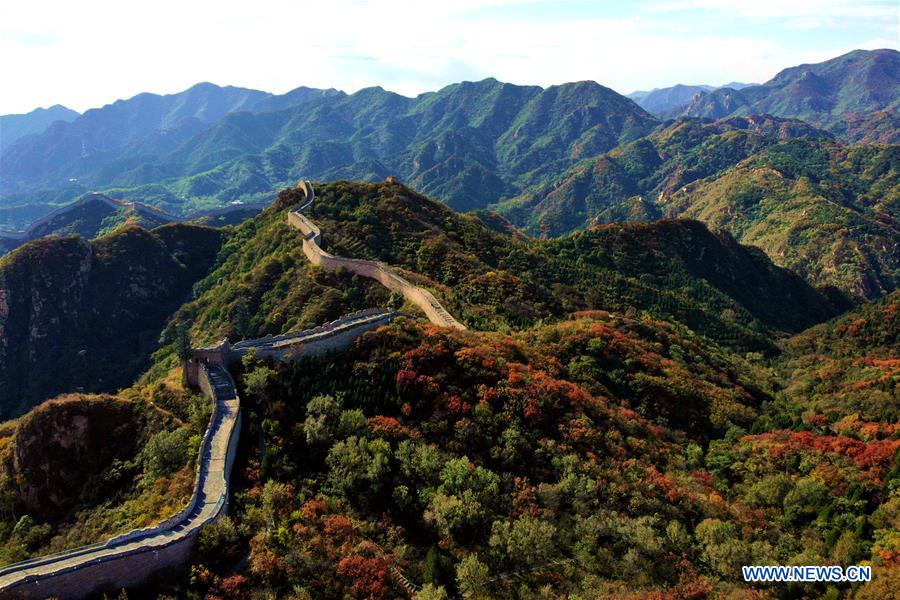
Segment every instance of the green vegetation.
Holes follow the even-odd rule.
[[[394,323],[363,335],[347,352],[277,365],[249,355],[232,369],[241,396],[243,421],[228,518],[202,532],[187,576],[141,591],[176,597],[336,599],[404,597],[404,578],[422,587],[418,598],[710,598],[879,597],[897,582],[900,451],[897,397],[897,291],[835,319],[839,294],[827,297],[732,236],[686,220],[601,225],[557,239],[528,239],[495,213],[460,214],[397,183],[364,184],[343,181],[318,185],[310,215],[321,228],[325,249],[337,255],[382,260],[431,291],[471,330],[448,330],[424,323],[408,305]],[[0,520],[0,555],[8,560],[90,541],[176,513],[189,496],[193,456],[209,414],[208,403],[180,387],[178,363],[192,345],[299,330],[363,307],[401,305],[403,300],[370,280],[311,267],[286,216],[303,194],[289,188],[263,213],[225,232],[188,228],[195,235],[223,238],[189,277],[190,299],[169,309],[153,340],[156,349],[138,385],[112,397],[53,401],[0,428],[0,494],[8,507]],[[752,127],[782,126],[769,120],[750,126],[673,124],[667,144],[721,149],[728,164],[729,137],[746,146],[751,161],[762,154],[790,177],[823,180],[821,165],[830,163],[832,142],[771,142]],[[747,587],[739,569],[745,564],[826,564],[873,564],[876,581],[870,585],[800,584]],[[92,243],[90,256],[138,269],[154,253],[131,251],[133,237],[188,266],[196,247],[178,226],[147,231],[129,227]],[[27,273],[20,263],[33,253],[61,273],[78,272],[87,243],[70,237],[28,244],[0,262],[0,273]],[[872,179],[852,198],[862,206],[883,203],[891,182],[871,166],[891,162],[861,147],[843,160]],[[37,464],[56,464],[58,498],[40,491]],[[64,442],[95,458],[89,470],[71,470],[72,453],[55,453]],[[124,304],[123,288],[107,287],[106,302]],[[96,415],[63,409],[96,404]],[[95,450],[98,430],[108,434]],[[739,202],[756,202],[750,191]]]
[[[623,220],[651,220],[661,217],[699,219],[712,228],[726,229],[741,242],[762,248],[776,264],[792,269],[816,286],[834,288],[855,299],[873,298],[896,289],[899,279],[896,237],[900,191],[900,155],[895,146],[845,147],[831,141],[805,124],[766,117],[749,117],[714,122],[677,121],[640,140],[574,166],[560,178],[551,179],[520,197],[497,207],[501,213],[534,234],[558,235],[596,223]]]
[[[870,560],[882,590],[890,587],[895,562],[899,432],[887,423],[809,418],[787,429],[777,423],[791,421],[776,398],[786,381],[756,358],[748,361],[684,328],[649,318],[593,313],[512,335],[450,331],[403,321],[365,336],[352,351],[328,359],[276,365],[245,361],[240,378],[251,438],[261,431],[266,444],[250,449],[223,547],[233,557],[245,543],[251,548],[249,566],[235,574],[211,554],[194,566],[191,592],[218,595],[272,594],[295,598],[393,598],[402,593],[392,567],[424,588],[417,598],[532,598],[661,596],[702,598],[747,593],[739,566],[746,564],[852,564]],[[866,597],[866,585],[784,584],[758,589],[758,597],[786,598],[799,596]],[[840,322],[805,333],[799,339],[821,338]]]
[[[817,326],[791,339],[787,351],[777,365],[790,385],[780,393],[780,412],[791,415],[790,425],[819,420],[817,426],[857,428],[871,422],[900,423],[900,364],[896,351],[900,344],[900,292],[895,292],[881,300],[868,304],[838,320]]]
[[[452,313],[476,329],[520,330],[582,310],[646,311],[682,322],[699,332],[742,349],[770,351],[774,348],[767,332],[774,330],[795,331],[826,319],[834,313],[827,300],[795,277],[773,266],[761,253],[740,246],[726,236],[715,236],[697,222],[673,222],[636,226],[608,226],[556,241],[534,242],[515,234],[495,231],[477,217],[455,213],[399,184],[336,183],[317,185],[317,202],[311,214],[322,230],[325,249],[338,255],[381,260],[397,268],[409,278],[432,290]],[[303,254],[297,232],[287,224],[287,211],[301,199],[299,190],[284,191],[273,207],[237,228],[223,247],[217,268],[193,288],[197,299],[183,306],[162,337],[166,350],[157,357],[174,355],[179,323],[191,324],[194,344],[263,336],[316,325],[353,310],[392,303],[390,296],[378,283],[343,272],[329,272],[312,267]]]
[[[275,191],[307,176],[326,181],[338,179],[379,180],[393,173],[460,210],[479,208],[496,199],[510,197],[540,178],[562,170],[576,160],[599,153],[650,132],[659,122],[625,97],[593,82],[579,82],[549,87],[519,86],[488,79],[449,86],[411,99],[377,88],[366,88],[348,96],[321,92],[286,103],[260,103],[247,112],[212,115],[209,123],[180,123],[164,136],[151,129],[139,104],[126,101],[114,109],[94,111],[92,124],[80,120],[23,145],[14,146],[4,157],[3,201],[8,206],[59,203],[76,198],[89,189],[100,189],[114,196],[154,204],[180,215],[237,201],[254,202],[270,198]],[[95,153],[86,173],[79,141],[85,130],[120,147],[116,152]],[[219,107],[249,102],[250,89],[195,90],[225,96]],[[179,110],[190,111],[192,89],[178,96],[152,98],[153,103],[175,103]],[[75,167],[81,174],[77,183],[67,181]]]

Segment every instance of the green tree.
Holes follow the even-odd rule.
[[[440,474],[440,483],[425,515],[426,520],[436,525],[440,533],[445,537],[462,535],[469,537],[475,534],[478,528],[485,524],[490,518],[490,510],[496,503],[499,493],[500,477],[488,469],[473,465],[466,456],[446,462]]]
[[[196,444],[191,443],[191,430],[185,427],[171,431],[160,431],[150,438],[142,453],[142,460],[145,478],[151,482],[159,477],[168,475],[184,467]]]
[[[312,446],[324,445],[331,442],[336,432],[340,420],[341,410],[341,404],[331,395],[319,395],[310,400],[306,408],[307,416],[304,422],[303,427],[306,443]]]
[[[237,336],[243,339],[252,335],[251,322],[251,317],[248,305],[245,298],[241,295],[232,308],[231,320],[233,324],[234,331]]]
[[[481,562],[478,558],[477,554],[472,553],[464,557],[457,567],[456,572],[456,580],[459,591],[463,598],[476,600],[483,598],[488,598],[487,590],[489,581],[489,571],[488,566]]]
[[[430,583],[424,585],[422,589],[415,594],[414,600],[448,600],[448,594],[443,586],[436,586]]]
[[[783,517],[789,523],[794,523],[811,520],[829,503],[830,493],[825,485],[819,480],[810,477],[806,477],[797,481],[793,488],[784,496],[783,507]]]
[[[192,357],[192,348],[190,336],[190,329],[188,324],[182,321],[181,321],[176,325],[175,340],[175,348],[177,356],[182,360],[186,360]]]
[[[244,380],[244,388],[247,396],[259,403],[263,403],[268,398],[270,391],[270,387],[275,378],[276,374],[274,370],[265,366],[259,366],[245,375]]]
[[[528,515],[522,515],[511,524],[506,521],[497,521],[493,523],[489,545],[505,553],[511,562],[528,567],[533,567],[545,563],[555,555],[555,539],[557,535],[557,528],[553,523]]]
[[[366,438],[352,436],[347,439],[336,443],[331,449],[326,459],[329,470],[329,481],[333,487],[349,497],[359,491],[373,492],[380,491],[390,472],[391,449],[389,443],[382,439],[367,440]]]

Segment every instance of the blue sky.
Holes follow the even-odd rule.
[[[493,77],[514,83],[547,85],[590,78],[624,93],[681,83],[723,84],[730,81],[763,82],[783,68],[805,62],[818,62],[856,48],[898,48],[898,0],[638,0],[627,2],[572,0],[457,0],[445,3],[428,0],[329,0],[325,2],[286,0],[158,0],[154,2],[101,0],[57,1],[4,2],[0,8],[0,61],[4,90],[0,97],[0,115],[60,103],[82,111],[142,92],[173,93],[202,80],[283,92],[300,85],[338,88],[349,92],[375,84],[410,96],[457,81]]]

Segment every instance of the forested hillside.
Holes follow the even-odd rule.
[[[607,226],[558,240],[537,243],[514,233],[495,231],[476,216],[458,214],[398,183],[367,184],[338,182],[316,185],[317,201],[310,214],[322,231],[324,248],[337,255],[380,260],[401,269],[402,274],[432,290],[455,316],[476,329],[519,329],[562,318],[575,311],[597,309],[624,311],[646,310],[680,321],[705,334],[739,348],[771,351],[770,331],[796,331],[835,315],[835,306],[799,278],[774,266],[762,253],[739,245],[728,235],[715,235],[697,221],[676,221],[636,226]],[[347,312],[390,300],[380,286],[348,274],[324,272],[311,267],[302,252],[296,231],[287,225],[286,211],[300,201],[300,190],[286,190],[269,210],[240,226],[224,246],[219,267],[195,287],[198,298],[184,306],[176,320],[192,324],[197,338],[207,343],[225,337],[254,337],[314,325]]]
[[[8,205],[44,204],[50,195],[56,202],[98,188],[124,198],[152,203],[178,215],[239,200],[256,201],[301,178],[379,180],[394,173],[459,210],[477,209],[498,198],[509,197],[542,176],[562,170],[580,157],[594,155],[648,133],[658,121],[630,100],[594,82],[579,82],[545,88],[513,85],[490,79],[477,82],[465,82],[410,98],[377,88],[364,89],[348,96],[326,90],[308,90],[267,99],[255,91],[201,85],[174,96],[141,96],[86,113],[82,119],[13,145],[3,153],[4,173],[0,190]],[[86,136],[98,140],[83,149],[79,141]],[[163,132],[154,130],[162,118],[170,129]]]
[[[793,408],[772,399],[802,382],[779,376],[681,328],[654,320],[597,312],[509,336],[491,333],[455,332],[404,322],[367,336],[354,351],[331,360],[274,366],[244,361],[241,392],[265,436],[265,453],[249,455],[240,507],[229,523],[210,532],[192,588],[216,594],[260,591],[326,598],[354,597],[391,598],[402,593],[392,568],[426,588],[420,597],[470,597],[564,598],[572,595],[637,593],[702,598],[749,592],[740,575],[740,565],[872,561],[875,581],[862,587],[797,584],[758,588],[759,597],[832,596],[881,597],[897,584],[894,556],[898,433],[889,423],[807,409],[791,430]],[[250,540],[250,564],[240,575],[229,575],[226,565],[241,553],[242,540]]]
[[[127,328],[155,330],[139,383],[114,397],[77,395],[44,405],[0,429],[0,489],[13,509],[0,520],[0,554],[8,560],[83,543],[173,512],[184,497],[189,461],[208,412],[180,383],[179,346],[295,331],[361,308],[391,306],[406,314],[336,355],[276,364],[249,356],[234,366],[244,418],[228,518],[202,531],[189,575],[153,584],[141,593],[239,598],[262,594],[296,598],[403,597],[402,577],[423,588],[417,598],[549,598],[644,595],[698,598],[738,595],[880,598],[896,585],[897,421],[897,292],[830,321],[840,308],[796,275],[778,267],[763,253],[693,220],[601,225],[555,240],[530,240],[494,213],[460,214],[394,181],[370,184],[343,181],[316,185],[316,203],[306,211],[321,229],[325,248],[338,255],[382,260],[434,293],[471,330],[453,331],[420,322],[414,308],[369,279],[312,268],[286,215],[304,198],[299,189],[283,190],[271,207],[236,227],[217,230],[193,226],[123,229],[88,244],[75,238],[49,238],[20,247],[1,262],[5,290],[34,286],[43,300],[25,321],[54,312],[72,332],[82,331],[73,297],[103,298],[111,310],[140,306],[137,297],[159,302],[159,320]],[[825,564],[872,563],[876,580],[870,585],[790,584],[748,590],[739,567],[746,564]],[[60,444],[91,454],[100,479],[72,467]],[[133,350],[104,351],[98,344],[86,353],[108,370]],[[34,468],[52,462],[61,474],[48,498]],[[113,437],[134,432],[112,452],[94,450],[101,429]],[[39,265],[45,270],[38,280],[63,294],[50,297],[27,275]],[[18,332],[9,348],[39,348],[41,342]],[[63,336],[56,363],[69,365],[71,343]],[[175,283],[145,281],[149,265]],[[60,385],[77,386],[60,367]],[[57,286],[75,273],[84,283]]]
[[[205,275],[214,262],[222,238],[219,229],[179,224],[148,231],[136,226],[127,226],[89,243],[77,236],[44,238],[31,242],[0,259],[0,417],[10,418],[55,395],[67,391],[112,391],[129,384],[147,367],[150,354],[156,347],[158,336],[170,314],[189,297],[193,283]]]
[[[713,122],[680,120],[598,158],[582,161],[559,179],[553,179],[498,207],[504,215],[534,234],[557,235],[598,222],[653,220],[663,217],[699,219],[711,227],[725,229],[742,242],[762,248],[775,263],[794,270],[816,286],[833,286],[853,298],[874,298],[898,286],[898,199],[900,195],[900,156],[896,146],[844,146],[829,139],[828,135],[799,121],[764,117],[731,118]]]

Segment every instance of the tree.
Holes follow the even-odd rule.
[[[397,311],[401,308],[404,302],[404,298],[403,295],[397,292],[391,292],[391,293],[387,302],[386,305],[389,310]]]
[[[459,591],[463,598],[471,599],[488,598],[487,590],[489,579],[489,570],[487,566],[479,560],[477,554],[472,553],[464,557],[457,567],[456,572],[456,578]]]
[[[424,585],[422,589],[415,594],[414,600],[448,600],[448,594],[443,586],[436,586],[430,583]]]
[[[234,330],[238,337],[245,338],[252,334],[251,327],[251,317],[248,305],[246,300],[243,296],[238,298],[232,310],[231,320],[233,324]]]
[[[511,524],[505,521],[495,521],[493,525],[490,540],[490,545],[504,552],[513,563],[531,568],[547,562],[555,554],[555,539],[558,531],[553,523],[528,515],[522,515]]]
[[[724,522],[718,519],[708,518],[699,524],[695,530],[695,537],[702,546],[704,559],[711,569],[724,579],[734,580],[740,578],[741,566],[752,564],[752,550],[746,542],[737,538],[737,533],[733,524]]]
[[[354,598],[369,600],[388,600],[396,597],[394,588],[391,578],[389,565],[385,559],[380,557],[373,557],[369,558],[357,555],[353,555],[342,559],[338,564],[337,573],[350,583],[350,589]]]
[[[176,353],[180,360],[188,360],[193,355],[190,337],[189,325],[181,320],[176,326],[175,346]]]
[[[435,495],[432,499],[425,518],[436,525],[440,533],[445,537],[463,535],[468,537],[476,534],[478,528],[485,524],[490,516],[489,509],[495,505],[499,494],[500,477],[488,469],[473,465],[466,456],[456,459],[452,459],[445,464],[440,474],[440,484]]]
[[[142,459],[145,478],[151,482],[159,477],[168,475],[184,467],[196,444],[191,442],[191,430],[185,427],[171,431],[160,431],[151,438],[142,452]]]
[[[247,395],[258,403],[262,403],[268,398],[270,386],[276,375],[274,370],[265,366],[259,366],[245,375],[244,380],[244,388]]]
[[[449,495],[439,491],[433,498],[425,515],[426,521],[433,523],[437,528],[441,536],[446,538],[463,534],[473,535],[480,526],[487,520],[489,515],[483,504],[479,502],[473,490],[465,490],[458,495]]]
[[[336,443],[329,452],[326,461],[329,468],[329,479],[333,487],[349,497],[362,490],[371,491],[379,491],[390,472],[391,449],[389,443],[382,439],[367,440],[366,438],[352,436],[347,439]]]
[[[790,523],[812,520],[830,500],[830,493],[824,484],[817,479],[806,477],[797,481],[794,487],[784,496],[783,507],[783,515],[785,520]]]
[[[307,406],[307,416],[304,422],[303,427],[306,443],[311,446],[324,445],[330,443],[336,431],[341,416],[341,404],[331,395],[319,395],[310,400]]]
[[[208,565],[221,564],[236,557],[233,556],[238,542],[238,532],[230,517],[226,516],[202,528],[197,539],[197,555],[203,563]]]
[[[207,428],[212,410],[211,402],[206,396],[200,395],[194,395],[189,399],[188,406],[188,414],[191,425],[195,432],[203,433]]]

